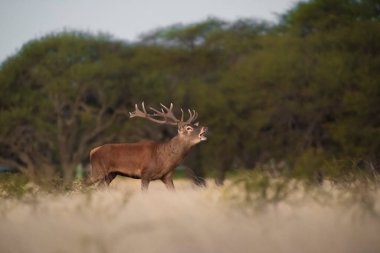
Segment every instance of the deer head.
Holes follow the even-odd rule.
[[[169,108],[162,104],[159,110],[149,106],[151,112],[147,112],[143,101],[142,104],[142,109],[140,109],[136,103],[135,105],[135,112],[129,112],[130,118],[137,117],[144,118],[156,123],[163,124],[173,125],[177,126],[178,132],[178,136],[182,139],[194,144],[207,140],[206,134],[208,129],[207,127],[199,126],[198,122],[194,123],[198,116],[198,113],[194,110],[188,109],[189,118],[185,121],[184,118],[185,114],[181,107],[181,118],[179,119],[174,115],[173,110],[173,103],[170,104]]]

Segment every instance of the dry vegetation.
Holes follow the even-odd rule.
[[[11,197],[0,199],[0,252],[29,252],[152,252],[346,252],[380,252],[379,236],[380,232],[380,195],[378,190],[371,191],[373,203],[369,209],[362,198],[346,198],[351,193],[345,193],[330,186],[323,191],[311,191],[298,187],[292,194],[277,201],[264,201],[257,197],[249,197],[243,192],[245,188],[238,185],[216,188],[212,186],[203,189],[195,188],[186,180],[176,180],[177,191],[173,193],[166,190],[160,181],[152,183],[148,193],[140,193],[138,180],[116,179],[110,189],[94,190],[79,190],[63,193],[46,193],[40,192],[26,195],[19,198]]]

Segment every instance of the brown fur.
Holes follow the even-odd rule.
[[[117,175],[121,175],[134,178],[138,178],[142,180],[141,186],[143,190],[147,189],[150,181],[159,179],[162,180],[169,190],[174,188],[172,177],[173,172],[193,146],[201,141],[199,133],[208,131],[206,127],[191,126],[192,130],[188,131],[188,125],[179,127],[179,134],[167,142],[162,143],[151,141],[143,141],[136,143],[106,144],[102,146],[94,148],[90,153],[91,173],[87,184],[92,184],[100,181],[102,184],[109,185]]]

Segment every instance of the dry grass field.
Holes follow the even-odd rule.
[[[325,202],[313,197],[305,197],[298,201],[281,201],[258,209],[248,208],[243,204],[237,204],[225,194],[226,188],[217,188],[211,185],[204,189],[194,188],[187,180],[175,180],[177,192],[168,192],[160,182],[153,182],[148,193],[141,193],[138,180],[116,178],[109,189],[52,194],[45,193],[35,194],[21,198],[0,198],[0,253],[85,252],[113,253],[178,252],[227,252],[330,252],[339,253],[358,252],[373,253],[380,252],[380,217],[375,213],[359,207],[361,203],[343,204],[339,202]],[[375,210],[380,211],[380,195],[376,192]]]

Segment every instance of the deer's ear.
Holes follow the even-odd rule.
[[[199,126],[199,122],[195,122],[197,123],[194,123],[194,126],[198,127]]]

